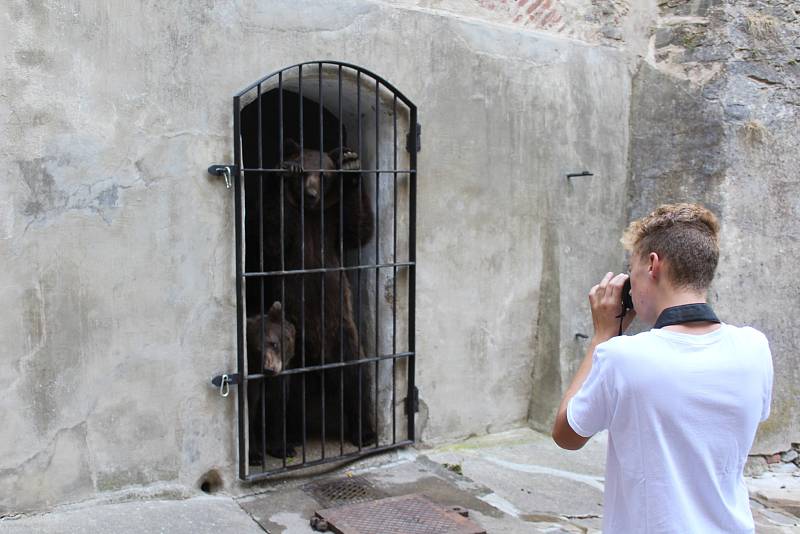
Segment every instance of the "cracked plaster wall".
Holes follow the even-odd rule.
[[[0,110],[4,130],[0,161],[8,176],[0,184],[1,339],[0,380],[6,386],[1,417],[5,439],[0,440],[0,514],[34,510],[105,494],[152,494],[153,484],[166,484],[180,493],[195,491],[199,477],[213,467],[221,470],[228,488],[236,488],[235,398],[222,399],[207,383],[212,375],[235,368],[235,297],[231,192],[204,171],[209,164],[231,160],[231,96],[242,87],[282,66],[314,58],[337,58],[364,66],[387,78],[418,104],[423,128],[418,207],[418,379],[426,417],[420,419],[420,436],[430,442],[524,425],[528,414],[541,282],[541,251],[561,255],[565,236],[542,243],[543,228],[552,221],[569,222],[571,209],[581,221],[616,219],[622,214],[629,68],[619,51],[518,28],[381,2],[202,2],[98,3],[87,0],[36,2],[13,0],[0,7],[0,18],[11,31],[0,32],[3,61]],[[600,181],[568,185],[563,173],[586,166],[617,187],[605,188]],[[591,236],[613,247],[614,236],[598,225]],[[591,259],[590,247],[581,245],[575,254]]]
[[[384,76],[418,104],[423,127],[418,210],[417,342],[421,440],[433,442],[504,429],[527,422],[544,427],[581,355],[582,344],[574,335],[591,327],[584,292],[602,272],[623,262],[617,238],[628,218],[673,195],[700,193],[721,208],[731,250],[750,247],[753,256],[734,258],[716,286],[731,299],[724,310],[771,333],[779,372],[797,363],[796,342],[787,314],[734,290],[761,260],[779,265],[789,241],[782,220],[792,209],[790,112],[774,103],[796,99],[796,81],[768,84],[776,79],[765,62],[743,62],[761,70],[734,74],[697,59],[665,36],[662,28],[696,23],[669,17],[705,17],[706,3],[554,0],[525,2],[432,0],[220,2],[156,1],[145,4],[13,0],[0,8],[0,17],[12,31],[1,32],[0,116],[4,127],[0,158],[8,178],[0,183],[0,260],[4,266],[0,318],[0,379],[7,387],[1,419],[7,439],[0,441],[0,513],[39,509],[113,492],[144,493],[160,482],[191,492],[203,472],[219,467],[230,488],[236,471],[235,407],[206,385],[210,376],[235,367],[235,300],[231,195],[204,171],[208,164],[231,160],[230,96],[269,71],[307,59],[335,58],[360,64]],[[789,418],[797,402],[784,390],[767,440],[797,434]],[[778,279],[781,303],[790,306],[798,284],[776,270],[759,280],[766,293]],[[675,149],[690,151],[704,167],[699,176],[654,134],[670,125]],[[765,223],[759,207],[747,203],[742,191],[764,195],[772,210]],[[565,181],[564,173],[586,169],[596,173],[593,179]],[[726,109],[741,113],[756,102],[759,115],[735,119]],[[772,246],[757,245],[754,236],[772,236]],[[667,112],[684,112],[688,130]],[[758,33],[774,28],[757,20]]]

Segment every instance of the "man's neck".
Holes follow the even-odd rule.
[[[667,308],[688,304],[701,303],[706,303],[706,292],[700,293],[688,290],[673,290],[664,296],[659,305],[659,315]],[[720,328],[720,324],[707,321],[692,322],[665,326],[664,329],[676,332],[699,335],[712,332]]]
[[[706,303],[706,294],[687,290],[679,291],[672,290],[668,292],[659,299],[659,313],[663,312],[664,309],[681,305],[697,303]]]

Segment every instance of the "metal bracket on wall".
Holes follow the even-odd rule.
[[[230,189],[232,186],[232,177],[236,169],[235,165],[215,164],[208,167],[208,173],[215,176],[222,176],[225,180],[226,188]]]
[[[229,393],[230,389],[230,385],[235,385],[240,383],[239,374],[232,373],[230,374],[225,374],[214,376],[211,381],[212,385],[219,388],[220,395],[223,397],[227,397]]]
[[[589,172],[590,171],[583,171],[579,173],[569,173],[565,176],[568,180],[574,177],[587,177],[594,176],[594,174]]]

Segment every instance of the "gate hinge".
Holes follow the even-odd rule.
[[[229,190],[232,186],[232,177],[236,171],[236,166],[228,164],[215,164],[208,167],[208,173],[215,176],[220,176],[224,177],[226,186]]]
[[[407,151],[412,152],[415,146],[417,152],[421,152],[421,124],[417,123],[416,126],[415,132],[410,132],[407,136]]]
[[[418,387],[414,386],[411,392],[410,398],[408,403],[406,407],[406,413],[408,414],[410,409],[412,412],[410,413],[419,413],[419,392]]]

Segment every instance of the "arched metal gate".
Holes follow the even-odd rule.
[[[417,154],[421,137],[416,106],[386,80],[358,66],[335,61],[313,61],[285,67],[253,83],[233,98],[235,166],[213,165],[208,171],[234,179],[235,194],[238,343],[238,374],[214,377],[213,383],[221,387],[238,383],[238,414],[240,479],[255,480],[292,470],[352,458],[413,443],[416,405],[414,324]]]

